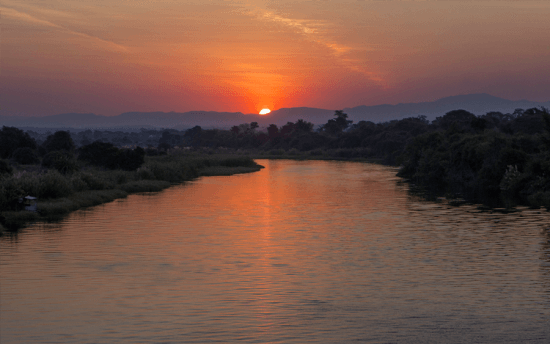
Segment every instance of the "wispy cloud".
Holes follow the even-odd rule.
[[[48,20],[42,19],[24,12],[12,8],[4,7],[0,7],[0,15],[36,25],[44,26],[56,29],[76,36],[81,37],[98,44],[99,45],[106,49],[121,52],[128,52],[129,48],[120,44],[91,35],[73,30]]]
[[[319,20],[309,20],[289,18],[279,15],[272,11],[250,4],[242,4],[242,11],[248,15],[255,17],[260,20],[267,21],[277,24],[290,29],[297,34],[312,42],[324,47],[346,68],[361,74],[373,81],[380,83],[384,82],[382,78],[375,72],[365,67],[365,62],[358,59],[353,59],[348,56],[350,52],[357,51],[353,47],[338,43],[328,38],[326,33],[333,24],[327,21]]]

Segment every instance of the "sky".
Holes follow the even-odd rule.
[[[550,101],[550,1],[477,1],[455,0],[439,1],[307,0],[162,0],[156,1],[126,0],[0,0],[0,115],[37,116],[76,112],[111,116],[130,111],[217,111],[257,113],[263,108],[313,107],[331,109],[368,105],[431,101],[448,96],[473,93],[485,93],[513,100]]]

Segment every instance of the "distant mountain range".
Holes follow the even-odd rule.
[[[334,110],[301,107],[278,109],[267,115],[220,112],[192,111],[183,113],[169,112],[133,112],[123,113],[117,116],[102,116],[89,113],[70,113],[40,117],[0,116],[0,125],[22,127],[51,128],[96,128],[106,129],[129,128],[169,128],[184,129],[198,125],[204,128],[228,128],[234,125],[256,121],[261,126],[272,124],[281,125],[301,119],[317,124],[326,123],[328,119],[333,118]],[[405,103],[394,105],[387,104],[371,106],[361,106],[342,109],[356,123],[362,120],[376,122],[381,122],[408,117],[423,115],[432,120],[452,110],[463,109],[479,115],[492,111],[499,111],[505,113],[511,113],[518,108],[525,109],[542,106],[550,108],[550,102],[534,102],[525,100],[513,101],[484,94],[470,94],[443,98],[433,102],[411,103]]]

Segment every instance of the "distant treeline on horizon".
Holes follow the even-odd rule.
[[[81,130],[85,128],[115,131],[119,130],[133,132],[143,128],[155,129],[166,128],[185,130],[197,125],[205,129],[228,129],[235,125],[257,121],[261,128],[273,124],[281,126],[289,122],[295,122],[300,119],[319,125],[324,123],[333,116],[334,110],[306,107],[293,107],[274,110],[268,115],[248,114],[237,112],[197,111],[179,112],[127,112],[113,116],[106,116],[89,113],[68,113],[42,116],[28,117],[10,114],[0,111],[0,125],[28,128],[32,130],[42,132],[44,128],[66,130]],[[423,115],[430,121],[450,111],[457,109],[464,109],[472,113],[480,115],[492,111],[499,111],[503,113],[509,113],[519,108],[524,109],[546,107],[550,107],[550,102],[539,102],[524,100],[510,100],[493,96],[488,94],[468,94],[442,98],[434,101],[415,103],[384,104],[367,106],[363,105],[342,109],[356,123],[363,121],[371,121],[375,123]]]

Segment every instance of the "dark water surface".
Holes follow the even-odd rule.
[[[255,342],[332,343],[353,342],[386,343],[550,343],[550,233],[544,231],[550,224],[550,217],[547,211],[526,209],[512,214],[481,212],[474,206],[455,207],[423,201],[410,196],[392,168],[362,163],[305,161],[258,161],[267,168],[257,173],[224,177],[207,177],[154,194],[140,195],[74,213],[58,225],[37,225],[12,238],[4,237],[0,242],[1,285],[0,343],[66,342],[96,343],[137,342]]]

